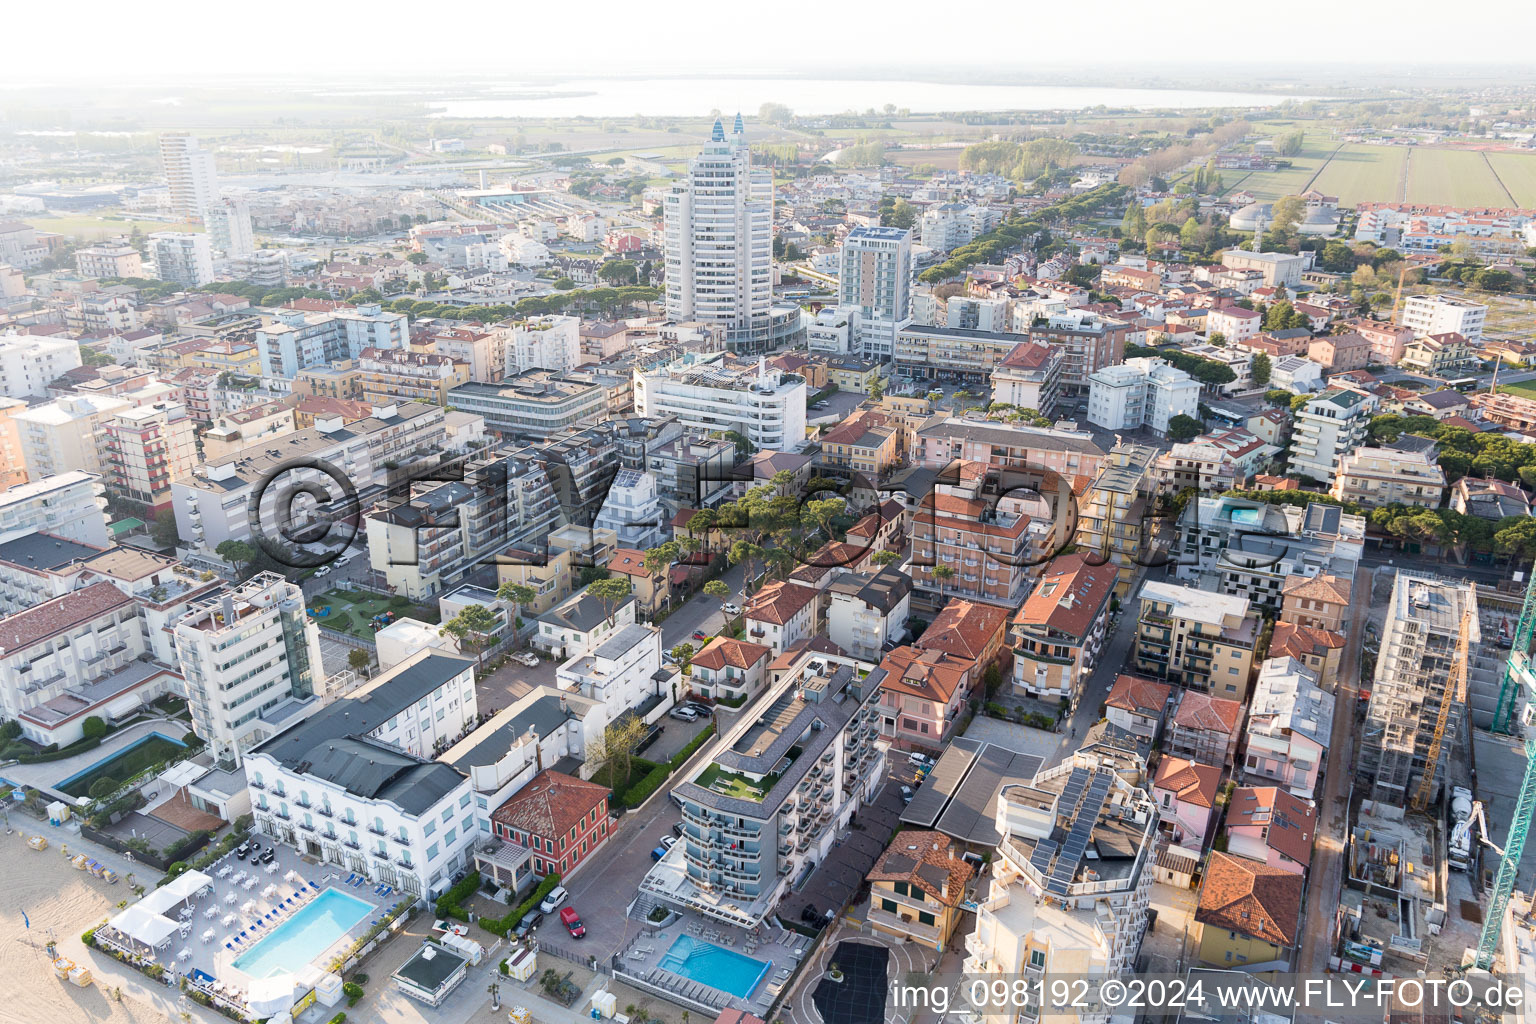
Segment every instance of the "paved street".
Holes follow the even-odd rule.
[[[672,613],[662,624],[663,651],[686,641],[693,642],[696,650],[702,645],[691,639],[693,631],[701,631],[713,636],[725,625],[725,617],[721,609],[722,603],[719,599],[700,593]],[[720,578],[731,590],[730,602],[745,606],[741,593],[744,580],[744,567],[732,566]]]
[[[1137,616],[1134,596],[1142,583],[1139,576],[1130,596],[1122,602],[1121,610],[1112,625],[1111,635],[1107,638],[1098,663],[1085,684],[1081,698],[1067,721],[1067,727],[1055,751],[1045,758],[1044,769],[1061,763],[1079,747],[1089,728],[1102,718],[1100,710],[1117,676],[1128,671],[1127,665],[1134,645]]]
[[[1340,666],[1332,733],[1328,753],[1318,831],[1305,895],[1306,919],[1320,926],[1305,928],[1297,969],[1321,973],[1326,967],[1328,954],[1327,929],[1320,924],[1327,919],[1326,909],[1337,904],[1343,868],[1354,743],[1352,735],[1355,722],[1363,625],[1368,620],[1373,578],[1372,569],[1362,566],[1357,570],[1352,593],[1352,613]]]

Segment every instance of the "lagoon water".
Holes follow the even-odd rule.
[[[481,90],[475,95],[426,99],[436,116],[453,118],[699,116],[716,107],[728,114],[755,114],[763,103],[785,104],[798,114],[814,116],[893,105],[914,112],[1085,109],[1098,106],[1143,109],[1185,109],[1207,107],[1264,107],[1302,96],[1196,90],[1080,86],[960,84],[901,80],[699,77],[590,79],[510,83]]]

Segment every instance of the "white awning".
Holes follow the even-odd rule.
[[[200,871],[189,870],[165,885],[158,888],[146,896],[137,906],[153,914],[159,914],[185,901],[203,887],[211,885],[213,881],[210,876]]]
[[[128,907],[109,922],[112,928],[138,942],[151,947],[158,947],[165,943],[181,927],[178,923],[146,909],[142,903]]]

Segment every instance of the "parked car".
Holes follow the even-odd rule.
[[[514,936],[519,939],[527,938],[541,922],[544,916],[541,912],[534,910],[525,915],[513,931]]]
[[[710,638],[708,635],[700,631],[695,631],[692,635],[692,639],[700,641],[707,642]]]
[[[741,606],[733,603],[727,603],[722,606],[724,613],[731,615],[739,615],[742,611]]]
[[[316,577],[321,577],[329,574],[333,568],[333,564],[326,564],[317,569],[313,574]]]
[[[685,708],[692,711],[699,716],[710,716],[713,712],[709,706],[693,701],[689,701],[681,705]]]
[[[676,707],[668,712],[669,717],[682,721],[691,722],[696,721],[699,716],[689,708],[685,707]]]
[[[909,804],[914,796],[914,791],[909,785],[902,785],[900,788],[901,797],[904,804]]]
[[[672,827],[672,832],[676,837],[681,838],[684,833],[684,824],[681,822],[677,822]]]
[[[568,892],[563,886],[557,886],[549,892],[539,906],[540,911],[547,914],[554,911],[563,904],[568,897]]]
[[[664,858],[668,852],[668,847],[659,845],[651,851],[650,855],[653,862],[658,862]]]
[[[512,655],[512,659],[527,667],[537,667],[540,663],[540,659],[535,655],[530,652],[524,651]]]
[[[573,938],[580,939],[586,934],[586,930],[577,912],[571,906],[560,909],[559,916],[562,923]]]
[[[660,842],[663,847],[669,850],[677,843],[677,837],[669,835],[661,838]]]
[[[667,664],[678,664],[677,659],[667,652],[662,652],[661,657],[662,661]]]
[[[929,757],[923,754],[916,752],[912,752],[909,756],[909,762],[916,767],[926,767],[931,768],[935,762]]]

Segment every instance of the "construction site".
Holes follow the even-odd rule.
[[[1536,947],[1530,921],[1508,914],[1514,892],[1530,893],[1536,874],[1536,851],[1526,852],[1525,838],[1536,803],[1536,743],[1523,738],[1536,733],[1528,659],[1536,613],[1536,585],[1523,588],[1521,579],[1498,587],[1407,570],[1375,574],[1361,676],[1362,719],[1347,849],[1346,879],[1335,921],[1332,966],[1339,970],[1396,976],[1478,967],[1514,970]]]

